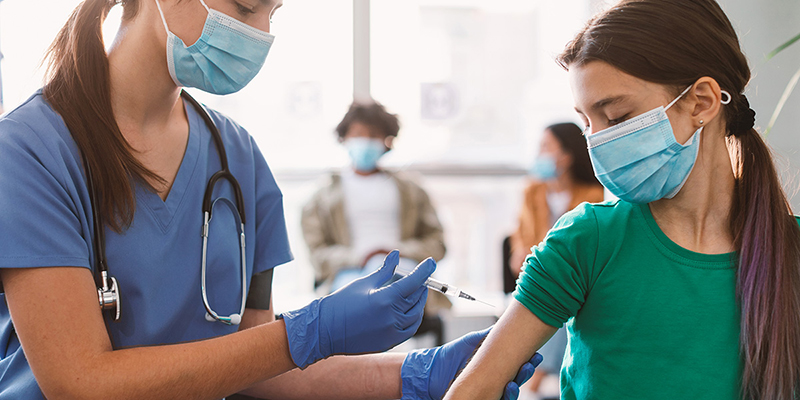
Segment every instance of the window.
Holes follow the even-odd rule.
[[[404,128],[398,140],[398,162],[424,161],[450,165],[492,165],[525,166],[542,127],[555,121],[576,120],[565,72],[552,60],[583,22],[588,12],[584,1],[575,0],[555,2],[520,0],[487,1],[420,0],[416,1],[372,2],[372,95],[401,115]]]
[[[553,60],[583,24],[589,13],[587,2],[582,0],[550,1],[511,0],[486,1],[468,0],[417,0],[398,2],[376,1],[371,2],[371,84],[373,97],[398,114],[403,125],[389,162],[397,168],[421,169],[426,172],[426,189],[434,200],[445,230],[448,253],[437,269],[437,277],[475,294],[496,293],[501,287],[501,240],[514,229],[525,181],[521,170],[532,161],[541,131],[552,122],[577,121],[566,73]]]

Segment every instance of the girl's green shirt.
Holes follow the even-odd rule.
[[[648,206],[618,201],[596,204],[583,204],[561,218],[540,245],[534,247],[527,258],[514,295],[516,299],[545,323],[558,328],[566,322],[569,335],[569,344],[561,371],[561,399],[738,399],[742,366],[739,355],[739,311],[735,296],[736,268],[735,253],[709,255],[689,251],[672,242],[657,225]]]

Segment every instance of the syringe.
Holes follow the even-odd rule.
[[[495,307],[488,303],[478,300],[472,296],[462,291],[458,288],[454,286],[450,285],[429,277],[425,282],[425,285],[429,288],[437,291],[448,296],[456,297],[461,298],[472,301],[477,301],[490,306]]]

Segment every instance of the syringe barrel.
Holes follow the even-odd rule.
[[[449,296],[458,297],[462,292],[456,287],[447,284],[432,278],[428,278],[425,283],[426,286],[432,289]]]

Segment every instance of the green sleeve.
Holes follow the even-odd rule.
[[[532,248],[532,253],[527,257],[514,294],[515,299],[547,324],[559,328],[571,317],[576,315],[582,306],[590,289],[598,244],[598,225],[592,205],[583,203],[570,212],[561,217],[542,243]]]

